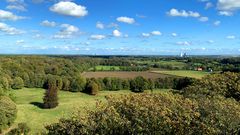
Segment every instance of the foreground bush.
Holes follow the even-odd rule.
[[[197,98],[195,99],[202,97],[212,97],[220,95],[225,97],[228,98],[233,98],[238,101],[240,101],[240,73],[236,73],[226,72],[227,73],[220,74],[216,74],[208,76],[205,77],[200,80],[196,81],[193,85],[186,88],[183,91],[184,96],[192,98]]]
[[[0,96],[0,132],[1,134],[2,130],[10,126],[14,121],[16,117],[17,111],[16,105],[15,104],[9,97],[5,96]]]
[[[57,123],[47,126],[47,134],[52,135],[58,134],[63,135],[91,135],[96,134],[103,135],[107,134],[112,135],[119,134],[117,135],[134,134],[175,134],[179,135],[194,134],[240,134],[240,107],[239,103],[231,99],[225,99],[224,97],[220,97],[212,99],[205,98],[198,102],[194,100],[187,99],[180,95],[175,95],[171,93],[162,93],[158,94],[136,94],[118,97],[107,97],[107,104],[98,104],[96,111],[87,111],[87,115],[79,113],[75,114],[72,118],[67,119],[63,118]]]
[[[30,133],[30,128],[28,127],[26,123],[18,123],[17,127],[14,128],[7,133],[7,135],[28,135],[29,131]]]

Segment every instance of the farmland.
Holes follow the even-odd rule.
[[[151,71],[154,73],[164,74],[167,75],[171,75],[183,77],[188,77],[193,78],[200,79],[205,76],[209,74],[208,72],[197,71],[181,70],[176,70],[178,71],[174,70],[173,71],[169,70],[168,71],[166,70],[162,71]]]
[[[104,66],[98,65],[100,66],[96,66],[94,67],[89,69],[89,71],[119,71],[120,69],[120,67],[118,66]]]
[[[121,78],[125,79],[130,78],[134,78],[138,76],[143,76],[145,78],[153,78],[151,79],[162,78],[169,77],[170,75],[161,74],[145,71],[147,72],[137,72],[131,71],[133,72],[121,71],[113,71],[111,72],[84,72],[82,75],[87,78],[99,78],[110,77]]]

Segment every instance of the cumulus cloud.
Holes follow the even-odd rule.
[[[127,24],[131,24],[135,23],[135,19],[134,18],[124,17],[118,17],[116,20],[120,22],[127,23]]]
[[[219,14],[222,15],[229,16],[233,15],[233,12],[240,9],[240,1],[238,0],[218,0],[217,6],[218,10],[220,10]]]
[[[240,9],[240,1],[238,0],[218,0],[217,6],[219,10],[226,11],[232,11]]]
[[[22,19],[25,19],[25,17],[19,16],[16,15],[11,12],[3,10],[0,10],[0,20],[10,20],[14,21]]]
[[[232,35],[230,35],[225,38],[229,39],[236,39],[236,36]]]
[[[90,39],[95,40],[101,40],[106,38],[106,36],[104,35],[92,35],[91,34]]]
[[[78,33],[79,33],[79,28],[75,26],[68,24],[62,24],[61,27],[62,28],[61,31],[54,35],[54,38],[64,39],[67,38],[71,38]]]
[[[6,8],[6,9],[13,10],[26,11],[26,8],[22,5],[8,5]]]
[[[193,17],[197,18],[201,16],[200,15],[198,12],[188,11],[183,10],[179,11],[180,10],[174,8],[172,9],[168,12],[166,13],[170,16],[177,17]]]
[[[200,16],[199,21],[204,22],[208,21],[210,19],[207,17],[201,17]]]
[[[24,2],[24,0],[8,0],[6,1],[10,4],[6,7],[6,9],[13,10],[23,11],[27,11],[26,7],[25,9],[26,5]]]
[[[87,8],[81,5],[78,5],[73,2],[67,1],[61,1],[55,4],[51,7],[50,6],[50,11],[60,14],[69,16],[80,17],[86,16],[88,13],[87,9],[85,9]]]
[[[177,33],[173,33],[171,34],[173,37],[177,37],[179,35]]]
[[[96,23],[96,28],[100,29],[104,29],[105,27],[103,23],[99,22]]]
[[[163,34],[159,31],[152,31],[151,34],[153,35],[155,35],[158,36]]]
[[[201,16],[200,13],[192,11],[180,10],[174,8],[172,9],[171,10],[167,12],[167,15],[174,17],[183,17],[187,18],[189,17],[198,18],[199,20],[200,21],[205,22],[209,20],[208,17]]]
[[[207,2],[205,6],[205,9],[208,9],[214,6],[213,5],[211,2]]]
[[[121,37],[122,33],[118,30],[115,30],[112,32],[113,36],[117,37]]]
[[[148,33],[142,33],[142,36],[145,37],[150,37],[150,34]]]
[[[219,26],[221,23],[221,21],[215,21],[214,24],[215,26]]]
[[[56,22],[52,21],[45,20],[41,22],[40,25],[48,27],[55,27],[57,25]]]
[[[234,14],[232,12],[226,11],[219,11],[219,15],[226,16],[232,16]]]
[[[22,34],[25,32],[23,31],[18,29],[10,26],[4,23],[1,23],[0,21],[0,32],[3,32],[9,35],[15,35]]]

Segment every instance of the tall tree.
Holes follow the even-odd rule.
[[[47,109],[49,109],[54,108],[58,106],[58,91],[57,80],[52,77],[48,79],[47,85],[48,89],[46,91],[43,99],[44,105],[43,107]]]

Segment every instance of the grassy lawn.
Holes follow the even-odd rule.
[[[158,73],[172,75],[184,77],[188,77],[200,79],[205,76],[209,74],[208,72],[198,71],[182,70],[167,70],[165,71],[153,71],[154,73]]]
[[[100,66],[95,66],[95,70],[98,71],[119,71],[120,69],[120,67],[118,66],[104,66],[98,65]],[[91,68],[88,70],[93,71],[94,71],[94,68]]]
[[[114,91],[102,91],[96,96],[92,96],[82,93],[74,93],[62,91],[59,92],[59,105],[57,108],[53,109],[42,109],[35,105],[34,104],[38,103],[42,103],[42,99],[44,91],[43,89],[31,88],[23,88],[25,89],[18,90],[14,90],[13,92],[16,97],[16,101],[18,110],[18,115],[16,121],[16,123],[22,122],[26,122],[31,129],[31,133],[29,134],[37,134],[41,132],[45,125],[55,122],[61,117],[66,117],[72,112],[78,109],[86,109],[84,108],[94,109],[97,100],[100,100],[105,101],[105,96],[108,95],[113,95],[128,94],[132,92],[128,90]],[[168,90],[155,90],[154,92],[166,91]],[[145,92],[149,92],[151,91],[147,91]]]

